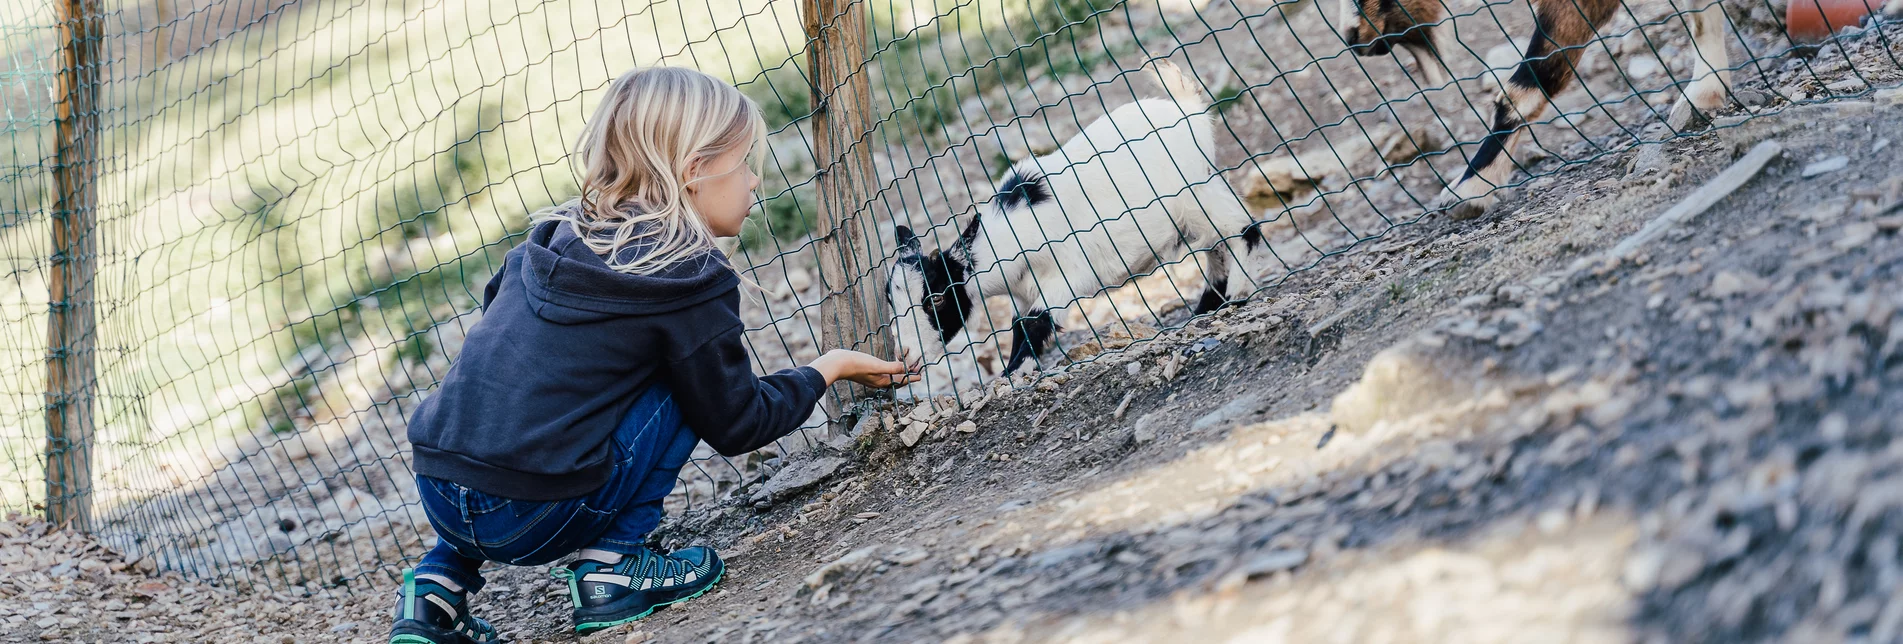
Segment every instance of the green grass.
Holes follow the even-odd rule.
[[[1249,90],[1247,85],[1238,82],[1225,85],[1215,91],[1214,99],[1212,105],[1219,115],[1225,114],[1230,110],[1240,107]]]
[[[877,73],[872,77],[874,102],[894,111],[886,138],[897,141],[918,141],[928,145],[946,143],[945,131],[963,129],[958,106],[970,96],[983,96],[999,86],[1022,86],[1036,75],[1060,76],[1081,74],[1115,59],[1091,38],[1098,28],[1097,10],[1112,6],[1099,0],[1012,0],[999,4],[959,6],[954,0],[935,0],[913,8],[918,24],[908,24],[874,6],[872,48],[884,50],[875,56]]]

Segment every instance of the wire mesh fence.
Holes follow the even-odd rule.
[[[1808,103],[1862,98],[1893,106],[1903,77],[1903,27],[1873,15],[1817,43],[1793,39],[1783,18],[1820,0],[1631,1],[1023,0],[846,1],[327,3],[293,0],[102,2],[4,0],[1,81],[9,155],[0,164],[0,321],[0,508],[52,513],[85,526],[116,548],[207,579],[319,589],[366,586],[416,561],[430,538],[409,469],[404,421],[453,363],[483,286],[536,211],[577,194],[568,154],[586,114],[615,75],[636,65],[687,65],[729,79],[763,106],[773,134],[758,207],[741,237],[723,247],[759,288],[742,291],[748,342],[761,371],[802,364],[832,346],[921,353],[930,366],[900,399],[953,405],[1127,348],[1233,300],[1265,296],[1297,273],[1430,216],[1472,216],[1489,202],[1518,200],[1564,168]],[[737,499],[870,403],[840,391],[776,446],[733,460],[700,450],[668,503],[674,508]]]

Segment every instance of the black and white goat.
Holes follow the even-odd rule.
[[[1140,99],[1099,118],[1051,154],[1018,162],[1002,176],[994,197],[980,208],[951,247],[923,254],[918,237],[904,225],[895,230],[897,249],[887,293],[902,347],[923,347],[921,318],[942,344],[951,343],[986,296],[1009,294],[1016,306],[1011,353],[1003,372],[1007,376],[1028,360],[1037,359],[1058,329],[1052,312],[1199,251],[1209,251],[1201,263],[1208,283],[1194,311],[1200,314],[1245,297],[1255,286],[1245,258],[1262,242],[1248,212],[1210,160],[1214,151],[1207,102],[1176,66],[1164,60],[1156,68],[1172,99]],[[1231,278],[1232,262],[1242,261],[1240,278]]]
[[[1506,183],[1516,166],[1508,156],[1530,123],[1540,118],[1554,97],[1573,83],[1577,63],[1599,28],[1621,7],[1624,0],[1531,0],[1535,18],[1534,30],[1521,59],[1495,99],[1490,132],[1481,142],[1460,179],[1443,191],[1439,206],[1450,207],[1455,218],[1475,217],[1492,202],[1491,190]],[[1444,40],[1448,13],[1444,0],[1342,0],[1342,37],[1361,56],[1387,55],[1395,46],[1409,50],[1425,78],[1434,86],[1446,85],[1451,77],[1438,53],[1453,51]],[[1685,54],[1692,57],[1693,69],[1690,84],[1667,118],[1676,130],[1726,104],[1730,74],[1724,34],[1727,20],[1718,0],[1631,0],[1635,2],[1669,2],[1688,29],[1694,46]]]

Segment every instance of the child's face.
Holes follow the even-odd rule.
[[[706,159],[700,163],[693,181],[687,188],[688,197],[714,234],[720,237],[732,237],[740,234],[742,225],[754,201],[754,191],[761,182],[747,162],[748,148],[738,148],[719,156]]]

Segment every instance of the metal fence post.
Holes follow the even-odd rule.
[[[94,358],[95,323],[93,289],[97,251],[94,237],[96,192],[94,183],[97,118],[96,99],[98,71],[91,50],[101,42],[101,17],[97,5],[81,0],[62,0],[57,7],[62,31],[61,72],[57,78],[55,183],[58,194],[50,216],[51,246],[48,287],[49,305],[45,420],[48,428],[45,450],[46,516],[49,523],[87,529],[91,510],[91,452],[93,444]]]
[[[821,283],[827,293],[821,307],[822,329],[820,349],[850,348],[888,359],[893,356],[893,340],[880,328],[886,317],[881,289],[884,275],[876,269],[881,258],[875,218],[868,209],[876,178],[868,143],[872,109],[866,58],[867,20],[862,0],[808,0],[803,3],[803,21],[809,41],[808,58],[814,111],[811,122],[818,173],[816,182],[820,228],[816,246]],[[869,390],[843,384],[834,391],[840,402],[868,395]]]

